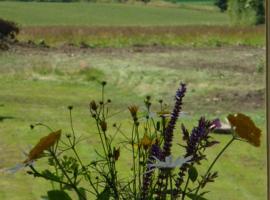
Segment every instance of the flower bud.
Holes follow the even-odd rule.
[[[98,107],[95,101],[93,101],[95,100],[91,101],[89,105],[90,107],[90,109],[93,109],[91,110],[96,111]]]
[[[107,123],[105,121],[101,121],[100,124],[100,126],[103,132],[105,132],[107,129]]]

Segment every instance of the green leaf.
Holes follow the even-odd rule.
[[[81,187],[77,189],[79,190],[79,191],[82,196],[81,198],[80,196],[80,200],[83,199],[87,199],[86,192],[84,188]]]
[[[198,173],[195,167],[191,166],[188,171],[189,177],[192,182],[195,182],[198,176]]]
[[[199,200],[208,200],[200,195],[190,194],[185,195],[187,196],[192,200],[196,200],[194,199]]]
[[[48,199],[51,200],[72,200],[72,198],[65,192],[61,190],[52,190],[47,192],[48,196]]]
[[[102,192],[97,196],[97,200],[109,200],[110,198],[110,189],[107,185]]]
[[[47,170],[42,171],[42,175],[48,178],[49,179],[57,181],[61,180],[60,179],[60,178],[50,171],[46,169]]]

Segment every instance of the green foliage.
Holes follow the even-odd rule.
[[[229,5],[228,3],[230,17],[233,24],[248,25],[254,25],[263,24],[265,20],[264,1],[265,0],[229,0]]]
[[[17,24],[14,22],[6,20],[0,18],[0,41],[6,39],[14,39],[19,32],[19,28]]]
[[[61,200],[59,199],[64,200],[72,200],[71,196],[70,198],[69,195],[67,193],[62,190],[50,190],[50,192],[49,190],[47,194],[48,196],[48,200]]]
[[[215,0],[215,3],[214,3],[218,8],[219,6],[220,11],[223,12],[227,10],[228,6],[228,0]]]
[[[11,21],[5,20],[0,18],[0,50],[8,50],[9,46],[8,43],[16,41],[16,36],[19,32],[20,29],[19,28],[17,24]]]
[[[192,166],[191,166],[188,171],[188,174],[191,181],[194,182],[196,181],[198,176],[198,172],[196,168]]]
[[[266,63],[265,59],[259,59],[258,63],[256,65],[256,72],[259,73],[264,73],[266,65]]]

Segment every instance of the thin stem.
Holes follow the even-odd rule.
[[[134,124],[132,128],[131,144],[132,148],[132,154],[133,170],[133,176],[134,180],[133,185],[133,191],[134,195],[138,194],[136,192],[136,170],[135,157],[135,153],[134,144],[135,146],[134,137],[134,133],[135,121]],[[139,143],[137,144],[138,146],[139,149]]]
[[[75,155],[81,166],[83,170],[86,170],[86,168],[82,162],[74,146],[70,149],[72,149]],[[95,188],[95,187],[91,179],[91,178],[87,172],[86,171],[86,176],[90,184],[95,191],[94,195],[95,193],[95,195],[99,194],[97,188]]]
[[[76,141],[74,128],[73,124],[72,113],[71,109],[69,110],[70,118],[70,123],[72,132],[73,140],[73,146],[75,143],[75,139]]]
[[[196,198],[195,200],[199,199],[198,198],[198,196],[197,195],[201,187],[208,175],[211,170],[217,161],[220,157],[231,144],[235,139],[235,137],[233,137],[224,147],[219,153],[213,161],[209,167],[207,171],[204,175],[202,181],[200,182],[198,187],[195,193],[195,198]]]
[[[139,134],[138,129],[138,127],[135,123],[135,133],[137,137],[138,151],[137,150],[138,155],[137,153],[138,159],[138,185],[139,183],[138,188],[141,188],[141,168],[140,164],[141,152],[141,148],[139,144],[140,144]]]
[[[33,125],[36,126],[42,126],[46,128],[50,131],[53,132],[53,129],[47,125],[40,122]]]
[[[71,179],[68,175],[63,167],[57,157],[53,151],[50,152],[52,156],[56,162],[56,163],[59,167],[59,168],[62,172],[63,174],[67,179],[70,185],[75,191],[80,199],[87,200],[83,194],[81,194],[81,193]]]
[[[190,178],[188,174],[188,180],[187,178],[186,184],[184,190],[182,194],[182,200],[184,200],[186,193],[187,188],[189,183]]]
[[[173,189],[172,177],[171,173],[169,177],[170,182],[170,186],[171,200],[175,199],[174,198],[173,191]]]
[[[37,171],[32,165],[29,165],[29,168],[34,172],[34,176],[43,178],[47,180],[52,180],[50,181],[56,182],[60,184],[62,184],[72,187],[72,184],[70,184],[66,182],[56,179],[53,178],[42,174]]]

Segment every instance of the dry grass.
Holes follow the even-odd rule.
[[[247,27],[213,26],[184,26],[150,27],[95,27],[73,26],[49,26],[45,27],[23,27],[18,40],[25,41],[32,40],[36,42],[44,39],[49,45],[56,46],[60,44],[67,43],[79,44],[83,42],[94,47],[100,46],[103,47],[121,47],[125,46],[148,45],[177,46],[184,45],[191,46],[206,46],[237,45],[264,46],[265,40],[265,26]]]

